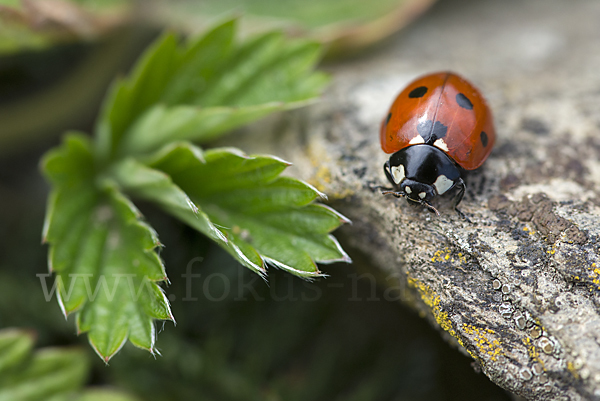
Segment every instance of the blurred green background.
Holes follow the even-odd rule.
[[[329,45],[329,63],[344,63],[348,57],[368,57],[371,51],[385,51],[385,43],[369,48],[373,43],[403,35],[395,32],[423,13],[441,13],[451,0],[434,3],[429,0],[330,1],[221,1],[191,2],[57,1],[0,0],[0,256],[0,328],[15,327],[35,330],[38,346],[82,346],[92,363],[88,385],[109,386],[147,400],[509,400],[507,393],[473,370],[470,359],[449,346],[432,327],[397,301],[383,299],[384,290],[357,276],[369,271],[369,261],[349,250],[355,264],[321,266],[330,277],[309,283],[271,268],[268,283],[233,261],[228,255],[193,230],[165,217],[147,204],[141,208],[166,245],[162,253],[172,285],[165,288],[178,324],[158,324],[158,358],[129,345],[106,366],[93,353],[83,336],[76,336],[72,317],[66,322],[55,299],[46,303],[37,274],[47,273],[46,247],[39,245],[48,187],[38,172],[39,157],[57,142],[62,131],[75,127],[90,133],[101,100],[110,81],[127,69],[147,44],[165,27],[189,33],[199,31],[225,14],[242,14],[247,33],[268,27],[285,27],[291,35],[315,36]],[[187,269],[200,277],[184,279]]]

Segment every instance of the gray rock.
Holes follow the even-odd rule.
[[[600,399],[600,171],[600,2],[593,0],[468,1],[442,2],[423,18],[364,58],[329,67],[335,79],[323,102],[276,122],[276,134],[240,138],[240,146],[250,152],[273,153],[295,163],[289,172],[308,181],[327,194],[332,205],[353,220],[353,224],[338,233],[346,247],[353,247],[368,256],[384,284],[401,290],[403,300],[432,322],[448,340],[471,355],[484,373],[497,384],[529,400],[577,400]],[[450,209],[443,209],[441,218],[396,198],[383,196],[371,187],[387,184],[381,168],[387,156],[379,148],[378,127],[395,95],[415,76],[438,70],[454,70],[481,87],[495,115],[497,144],[483,168],[468,175],[466,197],[460,206],[473,223],[468,223]]]

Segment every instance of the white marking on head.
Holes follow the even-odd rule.
[[[447,145],[442,138],[438,139],[433,143],[433,145],[446,152],[449,152],[448,147]]]
[[[412,189],[408,186],[405,187],[405,192],[409,194],[412,193]]]
[[[417,134],[414,138],[409,141],[409,143],[410,145],[421,144],[425,143],[424,138],[421,136]]]
[[[426,193],[424,192],[422,192],[418,194],[421,199],[424,199],[426,197]]]
[[[394,166],[391,168],[391,172],[395,183],[398,184],[405,178],[405,174],[404,167],[401,163],[399,166]]]
[[[444,193],[450,189],[454,184],[454,182],[446,177],[445,175],[439,175],[437,179],[433,184],[437,191],[440,195]]]

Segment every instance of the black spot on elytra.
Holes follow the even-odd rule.
[[[483,130],[480,134],[480,138],[482,143],[485,149],[486,146],[487,148],[488,142],[488,136]]]
[[[423,137],[425,143],[431,145],[438,139],[442,138],[446,136],[448,127],[444,125],[439,121],[437,121],[433,124],[432,120],[428,120],[422,122],[418,124],[417,129],[420,136]]]
[[[386,126],[389,122],[391,118],[392,114],[393,113],[389,113],[387,117],[385,125],[386,123]]]
[[[457,93],[456,98],[457,104],[461,107],[466,109],[471,110],[473,109],[473,105],[471,101],[462,93]]]
[[[409,94],[409,98],[419,98],[423,96],[427,93],[428,89],[427,87],[423,86],[413,89]]]

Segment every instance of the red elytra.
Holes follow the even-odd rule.
[[[429,144],[442,150],[465,170],[472,170],[480,167],[492,150],[496,138],[491,111],[479,90],[466,80],[458,75],[450,72],[439,72],[420,77],[411,83],[398,95],[381,125],[380,133],[381,147],[385,153],[394,153],[411,145],[422,144]]]

